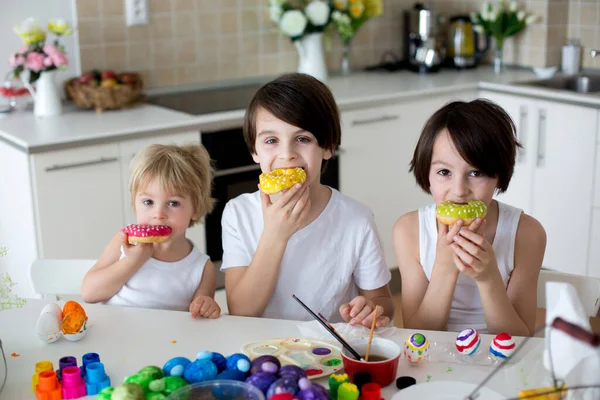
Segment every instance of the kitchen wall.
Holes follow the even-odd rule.
[[[29,17],[38,18],[44,29],[49,19],[58,18],[62,18],[68,21],[72,24],[76,23],[76,7],[75,0],[54,0],[50,1],[44,0],[0,0],[0,41],[0,78],[2,82],[9,71],[8,60],[10,54],[22,48],[23,44],[19,36],[15,34],[13,28],[19,22]],[[59,72],[58,81],[77,75],[80,69],[79,64],[79,53],[78,44],[76,36],[70,36],[63,39],[61,43],[65,45],[69,61],[69,65],[66,71]]]
[[[210,85],[223,80],[258,78],[295,70],[297,65],[297,54],[291,42],[279,33],[267,17],[266,0],[149,0],[151,12],[150,24],[145,26],[125,27],[123,0],[56,0],[51,3],[43,0],[22,0],[15,4],[12,0],[0,0],[3,12],[0,16],[0,32],[4,38],[0,46],[0,54],[7,54],[20,46],[18,37],[11,30],[16,22],[29,16],[35,16],[44,21],[53,16],[76,18],[79,26],[78,37],[69,38],[66,43],[71,63],[63,78],[93,68],[103,68],[137,70],[142,72],[149,88],[188,84]],[[505,56],[506,63],[527,66],[555,65],[560,63],[560,48],[567,38],[578,38],[585,47],[583,66],[589,68],[600,68],[600,57],[592,61],[588,49],[600,47],[600,0],[520,0],[528,11],[540,16],[540,20],[517,37],[507,42]],[[379,62],[384,52],[402,55],[402,11],[412,6],[414,0],[384,0],[385,15],[368,22],[353,41],[351,60],[354,67],[359,68]],[[430,0],[430,4],[444,14],[450,16],[480,8],[481,0]],[[325,41],[327,62],[331,70],[339,69],[341,46],[336,34],[332,32]],[[0,72],[4,76],[8,69],[6,64],[0,62]]]
[[[590,48],[600,49],[600,0],[570,0],[569,7],[568,37],[579,39],[585,48],[583,59],[583,66],[589,68],[600,68],[600,57],[596,56],[593,60],[588,52]]]

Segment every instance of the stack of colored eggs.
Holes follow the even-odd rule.
[[[97,399],[102,400],[149,400],[164,399],[172,393],[186,385],[215,380],[232,380],[246,382],[256,387],[263,392],[267,399],[280,400],[286,399],[290,395],[297,400],[323,400],[330,399],[326,389],[317,384],[313,384],[308,380],[305,372],[301,368],[291,365],[282,366],[277,358],[272,356],[261,356],[252,361],[244,354],[238,353],[225,357],[219,353],[207,351],[202,351],[197,354],[196,359],[192,361],[185,357],[176,357],[169,360],[165,363],[162,369],[156,366],[149,366],[142,369],[136,374],[126,378],[123,384],[116,387],[110,387],[103,390],[99,393]]]
[[[280,362],[275,356],[265,355],[252,360],[250,375],[245,381],[260,389],[264,393],[267,399],[278,400],[294,399],[301,400],[324,400],[329,399],[329,395],[326,389],[322,386],[315,383],[311,383],[303,369],[293,365],[287,365],[281,366]]]

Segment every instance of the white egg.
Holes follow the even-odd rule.
[[[60,321],[53,312],[47,312],[40,314],[36,324],[36,332],[39,338],[44,342],[51,343],[57,340],[60,336]]]
[[[41,314],[46,313],[52,313],[56,316],[57,320],[61,321],[62,319],[62,310],[60,306],[58,304],[54,303],[49,303],[51,304],[48,304],[42,309]]]

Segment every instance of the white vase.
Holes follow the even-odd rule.
[[[324,35],[321,33],[313,33],[305,36],[301,39],[295,41],[294,43],[298,52],[299,60],[298,72],[310,75],[318,79],[323,82],[327,81],[328,74],[324,56],[322,39]]]
[[[34,115],[37,117],[49,117],[59,115],[62,113],[62,105],[60,96],[55,83],[55,79],[56,71],[49,71],[47,72],[42,72],[39,77],[35,82],[35,88],[34,88],[26,82],[26,86],[30,92],[34,100]]]

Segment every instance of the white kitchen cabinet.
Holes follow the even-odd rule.
[[[507,202],[523,209],[541,222],[547,232],[547,245],[544,260],[544,267],[554,270],[577,274],[587,274],[592,207],[597,123],[598,111],[590,108],[554,102],[524,99],[520,96],[504,95],[482,91],[481,96],[496,102],[507,109],[516,122],[520,136],[525,132],[525,160],[518,163],[518,174],[505,195],[498,196],[499,200]],[[521,110],[526,110],[524,116]]]
[[[121,171],[120,179],[123,190],[122,202],[124,213],[124,225],[136,223],[135,213],[132,207],[130,191],[129,192],[130,163],[137,152],[145,146],[153,144],[170,144],[181,145],[195,143],[200,143],[200,132],[196,131],[194,132],[187,132],[123,141],[119,143],[120,149]],[[198,224],[193,227],[188,229],[187,236],[198,248],[202,252],[206,252],[205,227],[203,224]]]
[[[600,208],[594,208],[592,212],[591,230],[590,243],[589,260],[588,267],[586,275],[598,278],[600,279],[600,212]]]
[[[507,191],[496,196],[501,201],[522,209],[527,213],[531,215],[533,206],[533,198],[532,194],[533,178],[536,160],[535,155],[535,149],[537,144],[536,127],[536,119],[531,117],[535,114],[536,102],[530,99],[497,93],[485,92],[480,96],[491,100],[505,109],[512,119],[516,128],[518,140],[522,147],[518,151],[513,176]]]
[[[407,212],[412,211],[431,202],[432,198],[418,187],[413,174],[409,172],[409,164],[422,129],[428,118],[439,108],[455,97],[448,95],[401,104],[343,112],[341,116],[342,122],[342,139],[340,159],[340,192],[368,206],[374,213],[388,266],[392,268],[397,265],[392,242],[392,229],[398,217]],[[474,95],[470,93],[465,93],[464,97],[469,100]]]
[[[39,258],[97,258],[113,236],[122,226],[123,220],[121,176],[118,144],[106,144],[35,154],[30,157],[34,195],[34,212],[37,226],[38,248]]]

